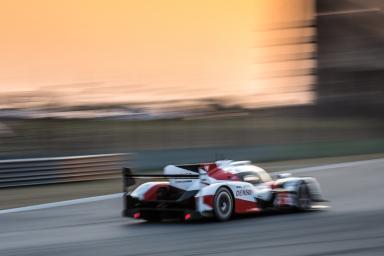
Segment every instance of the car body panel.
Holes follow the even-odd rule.
[[[287,177],[287,175],[282,178],[273,179],[264,169],[254,165],[248,161],[232,161],[226,160],[213,163],[204,163],[185,165],[169,165],[164,168],[164,177],[169,179],[166,181],[153,181],[141,184],[131,192],[124,193],[125,206],[124,215],[132,218],[134,212],[150,211],[166,213],[167,212],[179,211],[184,214],[186,211],[189,215],[192,213],[196,216],[201,217],[213,215],[215,195],[220,188],[225,187],[230,191],[233,199],[235,214],[241,214],[262,211],[268,209],[280,209],[290,207],[298,207],[298,188],[304,184],[308,189],[310,197],[313,202],[323,201],[320,186],[316,179],[309,177]],[[133,176],[130,172],[124,174],[126,179]]]

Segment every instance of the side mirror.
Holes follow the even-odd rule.
[[[281,179],[290,177],[293,175],[290,173],[282,173],[278,174],[275,176],[277,179]]]
[[[252,184],[256,184],[260,182],[260,178],[256,176],[250,175],[251,176],[246,176],[242,179],[246,182],[248,182]]]

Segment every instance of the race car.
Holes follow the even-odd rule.
[[[210,163],[189,164],[181,165],[169,165],[165,167],[162,174],[133,174],[130,168],[123,168],[124,192],[123,198],[124,202],[123,216],[150,221],[160,221],[164,219],[177,218],[187,221],[195,219],[214,217],[219,221],[225,221],[238,214],[256,213],[268,210],[275,210],[288,209],[302,211],[310,209],[314,204],[324,201],[321,192],[320,186],[317,180],[311,177],[293,177],[288,173],[281,174],[273,177],[263,169],[253,164],[249,161],[239,161],[223,160]],[[155,179],[157,180],[143,183],[135,183],[139,179]],[[132,190],[134,184],[140,184]],[[162,181],[158,179],[167,179]]]

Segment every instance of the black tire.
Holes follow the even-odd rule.
[[[302,211],[310,209],[312,205],[312,201],[308,187],[305,183],[303,183],[298,187],[297,194],[297,209],[300,211]]]
[[[219,221],[225,221],[229,220],[232,216],[234,208],[234,203],[233,198],[231,193],[227,188],[223,187],[222,187],[217,190],[217,191],[214,197],[213,205],[213,209],[215,218]]]

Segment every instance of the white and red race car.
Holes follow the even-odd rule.
[[[319,184],[315,178],[309,177],[292,177],[287,173],[279,175],[273,178],[263,169],[254,165],[249,161],[236,161],[225,160],[212,163],[207,163],[180,165],[169,165],[164,168],[164,174],[133,174],[129,168],[123,168],[124,184],[124,205],[123,216],[152,221],[157,221],[168,218],[180,218],[184,220],[190,220],[205,217],[214,217],[221,222],[229,219],[235,214],[255,213],[269,209],[287,209],[306,210],[311,208],[315,203],[323,201]],[[135,184],[135,179],[143,179],[147,178],[154,179],[159,178],[166,179],[166,181],[154,181],[142,183],[132,191],[128,190]]]

